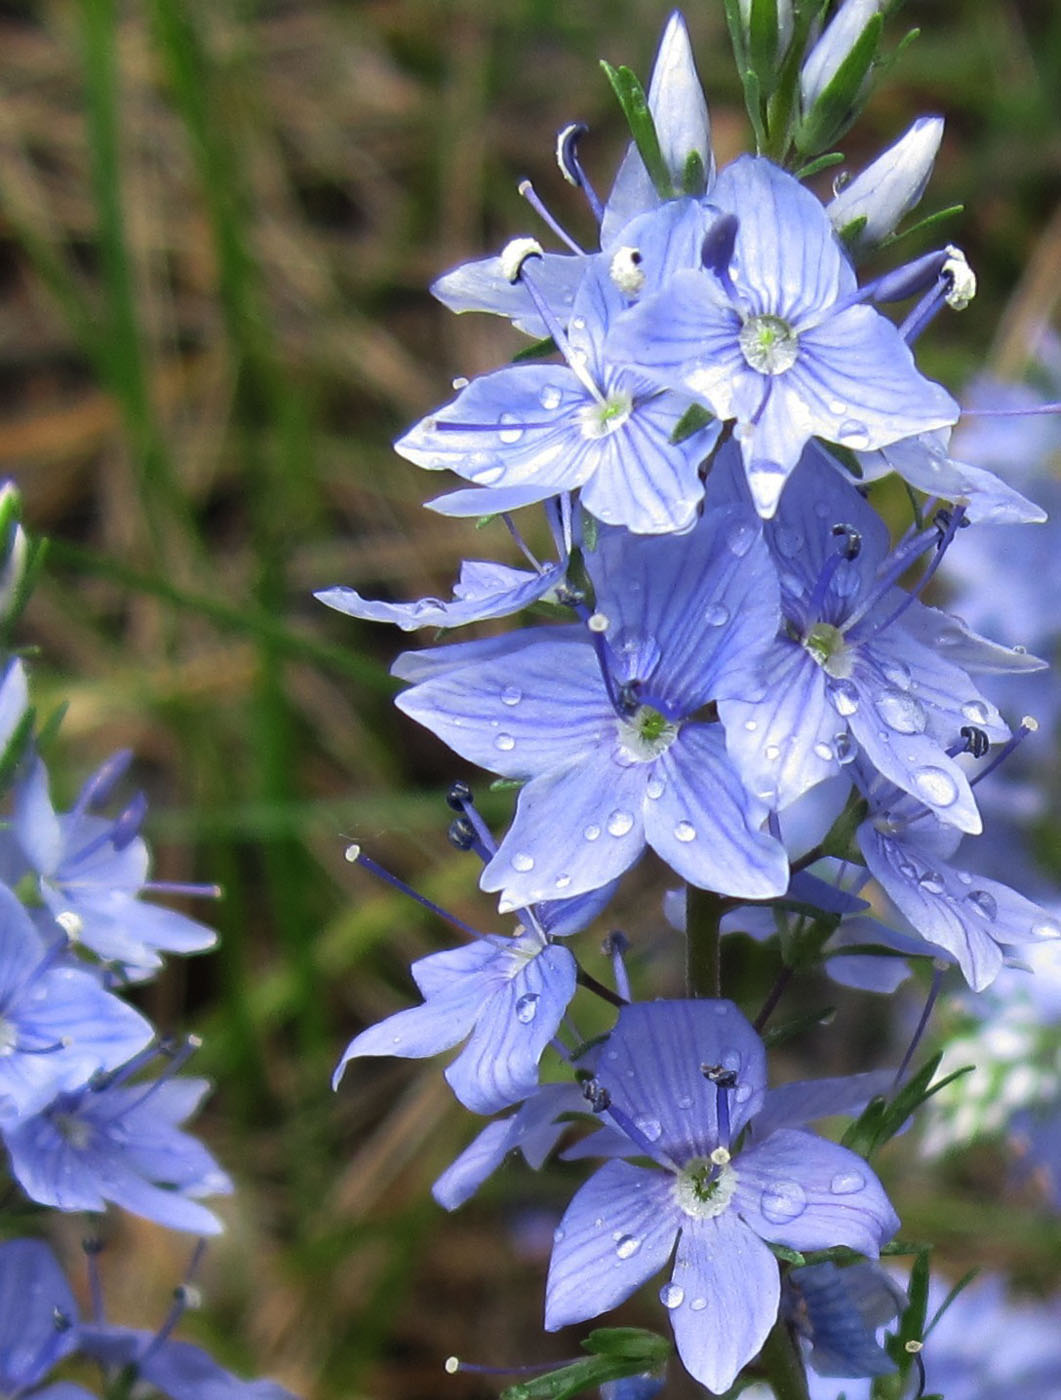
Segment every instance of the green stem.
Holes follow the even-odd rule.
[[[784,1322],[779,1318],[767,1338],[760,1355],[760,1363],[777,1400],[809,1400],[809,1395],[805,1370],[800,1356]]]
[[[721,998],[720,920],[728,905],[727,901],[715,892],[688,885],[686,896],[686,979],[689,996],[696,998]]]

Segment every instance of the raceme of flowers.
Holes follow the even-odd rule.
[[[634,999],[618,938],[609,939],[614,992],[587,975],[570,940],[606,906],[617,883],[641,859],[658,860],[685,889],[668,900],[668,916],[700,950],[731,928],[779,941],[787,976],[824,958],[839,982],[891,993],[918,959],[935,967],[932,998],[950,967],[977,993],[1026,950],[1061,934],[1052,913],[977,867],[978,787],[1036,726],[997,708],[991,684],[1044,666],[1021,645],[995,642],[923,598],[958,534],[1043,521],[1044,512],[992,471],[949,455],[960,404],[916,366],[914,344],[939,313],[962,310],[976,286],[962,251],[950,244],[860,282],[857,261],[890,239],[924,190],[943,129],[927,117],[826,203],[791,169],[760,153],[715,170],[708,113],[680,15],[668,24],[632,142],[606,201],[598,198],[580,162],[581,127],[560,133],[557,161],[596,217],[598,248],[588,252],[524,186],[561,252],[528,237],[444,275],[432,290],[451,310],[501,314],[534,340],[526,356],[471,381],[397,440],[404,459],[462,482],[427,504],[447,516],[502,517],[525,562],[465,561],[452,601],[372,602],[345,585],[318,594],[331,608],[412,631],[505,618],[546,602],[550,619],[400,654],[398,707],[470,763],[517,791],[511,824],[498,840],[461,782],[451,791],[454,842],[483,861],[481,884],[516,925],[420,960],[411,971],[423,999],[352,1039],[335,1078],[362,1056],[425,1057],[463,1045],[445,1073],[460,1102],[479,1114],[515,1111],[488,1124],[435,1185],[441,1204],[456,1208],[515,1150],[535,1169],[560,1145],[568,1157],[606,1159],[576,1192],[557,1228],[546,1290],[546,1329],[599,1317],[655,1277],[682,1363],[712,1393],[726,1392],[779,1328],[824,1375],[877,1376],[914,1363],[881,1350],[874,1331],[907,1307],[904,1294],[873,1265],[792,1267],[803,1253],[844,1248],[873,1260],[900,1224],[865,1154],[910,1117],[902,1097],[917,1036],[899,1068],[769,1090],[764,1042],[739,1008],[700,978],[681,1002]],[[790,6],[778,6],[777,53],[802,34],[797,146],[821,128],[881,7],[848,0],[823,30],[796,30]],[[583,1046],[569,1018],[580,983],[619,1008],[611,1031]],[[911,520],[897,537],[873,506],[867,484],[893,472],[910,488]],[[524,540],[519,511],[543,511],[555,557],[542,564]],[[855,1115],[854,1151],[807,1131],[818,1117]],[[591,1118],[597,1129],[572,1144],[570,1122]]]

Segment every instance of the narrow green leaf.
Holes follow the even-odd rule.
[[[845,157],[843,152],[829,152],[819,156],[802,167],[795,172],[795,178],[802,181],[811,178],[823,170],[842,163]],[[864,224],[865,217],[861,216]]]
[[[835,1016],[836,1008],[831,1006],[817,1009],[781,1023],[765,1031],[762,1038],[765,1046],[769,1049],[779,1045],[806,1031],[828,1022],[831,1017]]]
[[[538,340],[518,351],[512,358],[512,363],[516,363],[541,358],[558,350],[556,343],[552,335]]]
[[[634,73],[624,65],[616,69],[602,59],[601,65],[621,106],[641,158],[660,198],[671,199],[675,196],[671,175],[664,160],[654,122],[642,85]]]
[[[751,0],[748,27],[748,39],[749,67],[755,71],[763,94],[768,97],[776,86],[778,75],[778,41],[777,0]]]
[[[676,445],[682,442],[714,420],[714,415],[702,405],[693,403],[683,414],[675,426],[670,437],[670,442]]]

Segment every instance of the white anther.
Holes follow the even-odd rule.
[[[1033,716],[1024,716],[1021,721],[1020,728],[1029,733],[1034,733],[1038,731],[1039,727],[1039,722]]]
[[[346,847],[344,854],[345,860],[351,863],[356,863],[360,857],[361,853],[361,848],[359,844],[352,843]]]
[[[564,179],[573,186],[579,187],[580,182],[568,163],[567,158],[569,143],[574,135],[581,134],[582,128],[581,123],[570,123],[559,131],[557,135],[555,154],[556,161]]]
[[[610,620],[604,613],[596,612],[591,615],[587,621],[587,626],[592,632],[599,633],[604,633],[608,628],[610,624]]]
[[[461,1362],[457,1356],[452,1355],[447,1357],[444,1363],[443,1368],[446,1373],[450,1375],[458,1374]]]
[[[75,912],[71,910],[61,912],[55,916],[55,921],[64,931],[71,941],[78,940],[83,930],[83,919]]]
[[[904,1345],[904,1349],[908,1354],[915,1355],[923,1350],[923,1342],[914,1339],[910,1339]]]
[[[731,1161],[731,1154],[726,1148],[719,1146],[710,1153],[710,1161],[717,1166],[725,1166]]]
[[[514,284],[518,281],[525,261],[532,256],[543,257],[543,251],[539,241],[529,237],[522,237],[511,240],[500,253],[499,259],[502,274],[507,281]]]
[[[963,251],[955,245],[947,245],[945,249],[947,256],[940,273],[949,277],[950,285],[945,295],[946,302],[953,310],[964,310],[977,293],[977,278],[969,264]]]
[[[624,293],[632,296],[640,292],[646,280],[642,262],[642,255],[636,247],[624,246],[616,250],[611,261],[609,271],[613,283]]]

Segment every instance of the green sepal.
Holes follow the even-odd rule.
[[[905,228],[901,232],[893,233],[881,241],[879,248],[884,249],[915,233],[923,232],[935,226],[941,222],[964,212],[965,204],[955,204],[929,214],[920,220]]]
[[[853,251],[857,246],[862,233],[868,222],[868,215],[859,215],[841,228],[838,232],[838,236],[849,252]]]
[[[605,60],[601,60],[601,66],[609,80],[626,118],[632,137],[651,180],[661,200],[672,199],[675,195],[671,175],[664,160],[654,122],[643,87],[633,71],[624,65],[616,69]]]
[[[682,172],[681,183],[681,191],[684,195],[700,198],[705,194],[707,186],[707,173],[703,157],[699,151],[693,149],[686,157]]]
[[[671,1344],[658,1334],[635,1328],[609,1328],[594,1330],[581,1344],[590,1356],[506,1388],[500,1400],[564,1400],[611,1381],[662,1369],[672,1351]]]
[[[512,358],[511,363],[516,363],[541,358],[553,353],[558,349],[555,340],[551,335],[535,341],[517,352]]]
[[[845,158],[844,153],[835,151],[823,154],[794,172],[794,177],[801,181],[811,178],[823,170],[834,166],[843,162]],[[864,224],[866,216],[860,216]]]
[[[845,806],[820,844],[822,854],[854,863],[862,867],[865,863],[860,851],[854,843],[857,830],[868,815],[868,801],[854,790]]]
[[[756,74],[762,96],[769,97],[776,87],[779,75],[777,0],[751,0],[748,23],[748,65]]]
[[[762,1034],[763,1043],[767,1049],[776,1047],[806,1031],[827,1023],[836,1013],[836,1006],[827,1006],[795,1017],[765,1030]]]
[[[813,156],[835,143],[847,130],[857,115],[862,102],[864,85],[876,61],[884,23],[882,15],[877,14],[870,19],[844,59],[810,110],[796,127],[794,138],[796,148],[802,156]]]
[[[599,521],[582,507],[581,517],[582,529],[582,540],[584,550],[591,553],[596,550],[599,536]]]
[[[794,1267],[804,1267],[808,1261],[806,1256],[799,1251],[771,1241],[765,1241],[775,1258]]]
[[[35,711],[31,706],[20,718],[0,756],[0,792],[5,791],[30,746],[35,722]]]
[[[714,415],[705,407],[697,403],[692,403],[686,410],[676,424],[670,436],[669,442],[674,445],[679,444],[710,423],[714,419]]]
[[[897,1331],[885,1339],[886,1350],[898,1368],[900,1376],[905,1378],[913,1364],[915,1354],[907,1350],[907,1342],[921,1342],[924,1336],[928,1301],[931,1246],[925,1246],[918,1251],[910,1272],[907,1288],[908,1303],[900,1317]]]
[[[489,514],[476,518],[474,525],[475,530],[480,530],[488,526],[498,519],[498,514]]]
[[[38,749],[44,750],[51,744],[58,734],[59,730],[69,708],[69,701],[62,701],[45,721],[38,734],[37,743]]]
[[[492,792],[505,792],[521,789],[525,784],[525,780],[506,778],[496,778],[489,785],[488,790]]]

